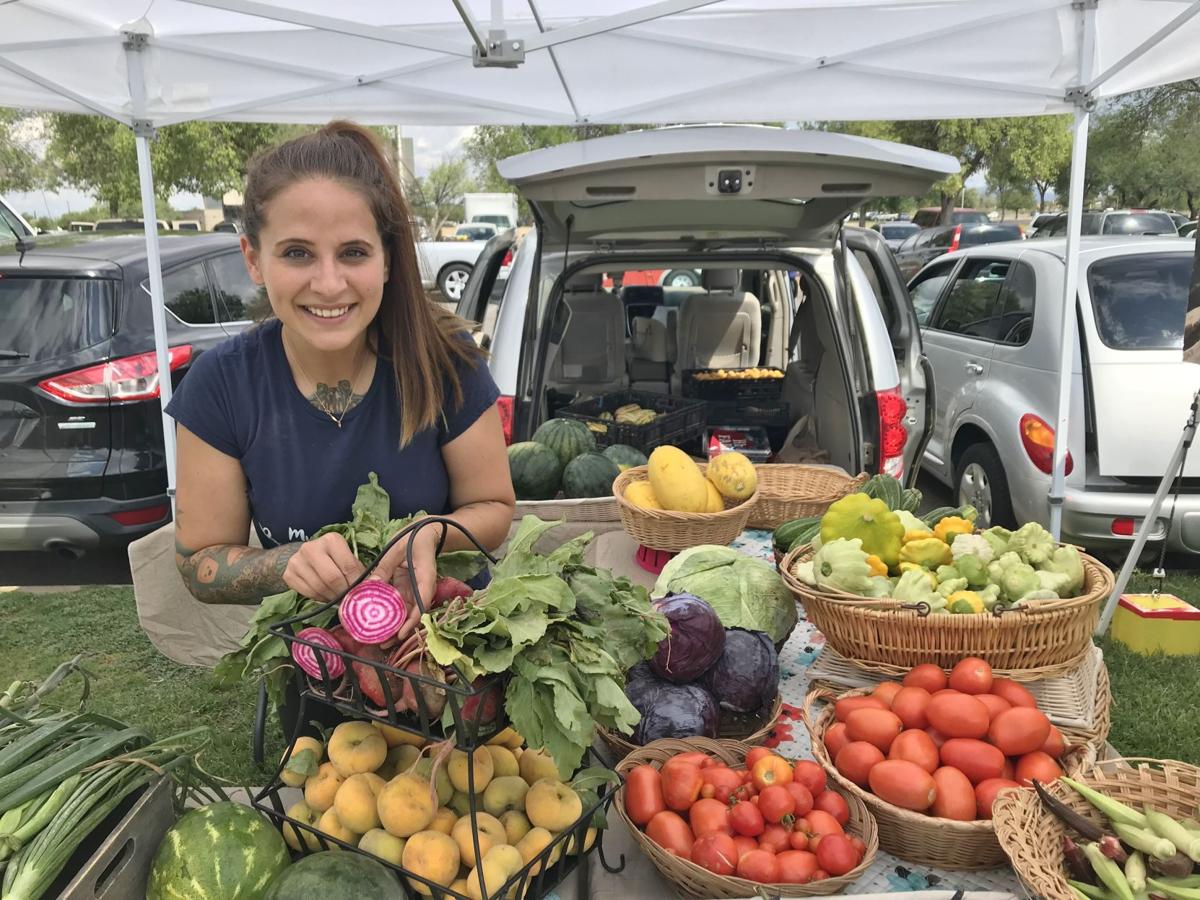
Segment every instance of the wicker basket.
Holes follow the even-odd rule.
[[[620,519],[616,497],[609,496],[598,498],[545,500],[541,501],[517,501],[514,516],[516,522],[526,515],[533,515],[547,521],[588,522],[616,522]]]
[[[687,513],[663,510],[650,510],[635,506],[624,499],[624,490],[631,482],[648,480],[648,466],[630,467],[622,472],[613,483],[613,492],[618,503],[620,519],[625,531],[640,544],[653,549],[676,552],[702,544],[727,545],[737,538],[745,528],[758,497],[757,491],[748,499],[739,503],[726,500],[727,509],[716,513]],[[707,465],[700,463],[699,467],[703,473]]]
[[[860,489],[869,477],[865,473],[855,477],[833,467],[797,464],[764,464],[755,466],[758,477],[758,499],[749,518],[749,527],[772,530],[782,523],[798,518],[822,515],[833,502]]]
[[[832,701],[815,714],[812,708],[817,701],[870,694],[870,689],[860,689],[839,695],[821,690],[811,691],[806,698],[800,715],[811,736],[812,755],[843,792],[861,800],[877,821],[880,846],[886,851],[909,862],[954,870],[979,870],[1003,865],[1006,861],[991,820],[959,821],[929,816],[892,805],[848,780],[838,772],[825,747],[824,734],[836,720]],[[1061,765],[1070,774],[1095,762],[1096,751],[1093,745],[1072,746]]]
[[[846,593],[817,589],[792,576],[793,566],[812,557],[811,546],[801,546],[786,554],[778,569],[795,598],[804,605],[809,620],[841,655],[882,675],[899,675],[918,664],[931,662],[948,669],[965,656],[980,656],[995,669],[1016,672],[1037,669],[1038,678],[1061,674],[1080,664],[1089,650],[1101,608],[1113,587],[1113,572],[1093,557],[1081,553],[1085,576],[1084,595],[1056,600],[1033,601],[997,614],[927,615],[892,599],[867,599]]]
[[[1074,900],[1074,896],[1066,882],[1061,838],[1066,833],[1060,820],[1045,810],[1034,793],[1027,791],[1005,791],[1000,794],[994,806],[994,824],[998,840],[1013,868],[1032,894],[1050,900]],[[1200,801],[1200,769],[1182,762],[1141,759],[1110,759],[1097,764],[1075,777],[1089,786],[1117,800],[1139,809],[1145,805],[1179,819],[1193,816]],[[1073,790],[1057,782],[1046,786],[1050,793],[1093,822],[1101,825],[1105,818]]]
[[[769,713],[762,721],[761,726],[744,736],[734,733],[726,733],[719,736],[724,739],[735,740],[748,745],[760,745],[769,737],[778,721],[782,708],[782,695],[778,695]],[[598,727],[597,734],[615,754],[615,758],[620,759],[640,748],[641,745],[633,743],[620,733]]]
[[[629,818],[625,810],[623,785],[619,788],[612,808],[618,812],[636,842],[663,876],[674,884],[681,895],[700,898],[742,898],[762,895],[764,891],[773,897],[822,896],[839,892],[859,878],[872,864],[878,848],[878,840],[875,821],[860,800],[855,796],[839,790],[849,806],[850,816],[848,831],[859,836],[867,847],[860,865],[844,875],[802,885],[764,885],[741,878],[716,875],[691,862],[669,853],[648,838]],[[659,768],[671,757],[681,752],[702,751],[733,766],[742,764],[749,746],[735,741],[693,738],[684,740],[664,739],[636,749],[615,767],[623,777],[637,765],[649,764]]]

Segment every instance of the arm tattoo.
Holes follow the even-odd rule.
[[[291,558],[300,548],[300,543],[292,543],[265,550],[236,545],[217,545],[197,550],[186,547],[176,540],[176,564],[189,591],[201,602],[216,604],[256,604],[265,596],[283,592],[288,589],[283,580],[283,574]]]

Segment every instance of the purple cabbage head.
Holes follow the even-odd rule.
[[[633,735],[633,742],[644,745],[656,739],[698,736],[713,738],[718,736],[719,713],[716,701],[706,690],[698,685],[678,685],[663,683],[655,690],[646,710],[642,710],[642,718]]]
[[[769,636],[763,632],[735,629],[728,629],[722,655],[705,674],[702,682],[714,697],[721,709],[740,714],[751,714],[765,712],[773,702],[778,693],[779,677],[778,654]]]
[[[696,595],[681,593],[667,596],[654,602],[654,607],[668,619],[670,634],[659,645],[655,656],[650,659],[650,667],[658,676],[679,684],[685,684],[696,680],[721,657],[725,644],[725,630],[713,607]]]

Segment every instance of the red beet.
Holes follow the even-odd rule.
[[[345,652],[360,656],[362,645],[345,631],[344,627],[339,624],[330,629],[330,634],[336,639],[338,643]]]
[[[458,597],[469,597],[474,593],[473,589],[463,582],[447,576],[441,576],[437,580],[434,594],[428,608],[436,608]]]
[[[365,662],[353,662],[352,667],[360,689],[365,697],[377,706],[386,708],[386,700],[380,676],[381,670]],[[387,654],[374,646],[363,645],[358,654],[366,660],[377,663],[387,663]],[[401,699],[406,680],[390,673],[381,673],[386,674],[393,702],[397,703]]]
[[[480,677],[472,683],[472,687],[477,690],[483,689],[481,693],[464,698],[462,702],[462,718],[468,722],[476,722],[481,725],[489,724],[498,718],[502,701],[502,695],[500,684]]]

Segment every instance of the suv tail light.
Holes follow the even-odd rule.
[[[513,436],[514,397],[509,395],[501,395],[497,401],[497,405],[501,420],[504,441],[506,445],[511,445]]]
[[[501,267],[507,267],[511,265],[513,260],[514,254],[511,248],[506,251],[501,263]]]
[[[954,229],[950,246],[947,252],[954,252],[959,248],[962,229],[962,225],[957,225]]]
[[[1055,442],[1055,433],[1053,428],[1041,418],[1031,413],[1026,413],[1019,419],[1019,427],[1022,444],[1031,462],[1042,472],[1048,474],[1052,473]],[[1073,460],[1069,450],[1066,456],[1065,474],[1069,475],[1073,469]]]
[[[907,411],[907,405],[899,386],[888,390],[875,392],[878,412],[879,472],[898,478],[902,477],[904,464],[902,453],[908,437],[907,432],[902,423]]]
[[[124,526],[134,526],[152,524],[170,516],[170,507],[167,503],[154,506],[109,513],[109,517]]]
[[[38,384],[41,389],[58,398],[77,403],[128,402],[153,399],[159,397],[159,380],[155,352],[151,351],[133,356],[121,358],[46,379]],[[190,362],[193,348],[188,344],[169,348],[169,369],[174,371]]]

